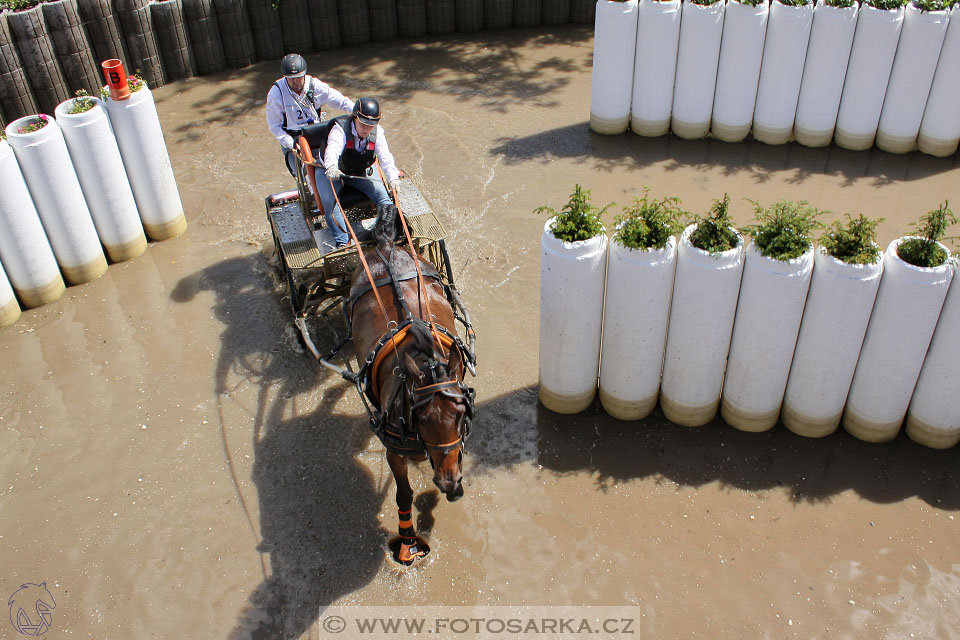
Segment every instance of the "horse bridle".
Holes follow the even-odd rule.
[[[454,372],[452,380],[438,381],[436,371],[438,362],[431,358],[427,364],[433,380],[431,384],[410,388],[409,406],[407,420],[416,430],[417,434],[427,450],[436,451],[443,455],[458,449],[462,452],[471,431],[471,427],[474,410],[475,392],[473,388],[466,386]],[[457,428],[458,438],[452,442],[441,444],[429,443],[420,435],[418,425],[414,422],[416,418],[415,411],[429,404],[437,393],[441,394],[458,402],[462,401],[465,407],[465,411],[458,421]]]

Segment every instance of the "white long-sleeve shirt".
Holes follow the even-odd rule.
[[[389,184],[399,178],[399,173],[393,156],[389,149],[383,128],[377,124],[376,135],[375,153]],[[339,166],[339,159],[345,147],[346,139],[344,131],[338,122],[331,126],[324,156],[324,167],[331,167]],[[353,120],[350,120],[352,134],[357,140],[358,148],[363,149],[367,141],[366,138],[360,139]]]
[[[285,130],[298,130],[312,122],[320,122],[320,111],[325,104],[348,113],[352,111],[354,103],[340,92],[314,77],[306,75],[303,91],[299,93],[294,92],[287,83],[285,78],[281,78],[274,83],[268,92],[266,104],[266,119],[269,130],[285,149],[293,148],[294,140]],[[314,99],[310,102],[308,94],[312,90]]]

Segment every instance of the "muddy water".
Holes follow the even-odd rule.
[[[353,390],[310,363],[290,328],[288,303],[264,244],[269,235],[262,198],[291,185],[263,123],[263,102],[275,65],[166,86],[155,93],[191,229],[33,312],[0,334],[0,596],[8,597],[24,583],[45,583],[57,602],[48,638],[334,638],[322,626],[322,611],[332,605],[626,605],[634,614],[636,637],[954,638],[960,625],[960,450],[931,451],[902,438],[885,445],[864,444],[841,433],[816,442],[795,437],[781,427],[765,434],[743,434],[717,422],[696,430],[672,426],[659,414],[635,424],[611,420],[597,406],[574,418],[554,415],[537,406],[538,243],[543,218],[530,212],[541,203],[560,208],[576,182],[592,189],[594,202],[626,204],[648,184],[655,195],[675,195],[697,212],[728,191],[738,223],[751,217],[745,200],[805,199],[820,208],[886,217],[879,234],[883,244],[909,229],[908,224],[946,198],[959,202],[957,160],[867,152],[592,135],[587,129],[592,32],[566,28],[340,50],[308,59],[312,70],[354,98],[367,93],[382,98],[391,148],[445,223],[458,279],[479,333],[478,417],[469,447],[465,499],[453,504],[437,498],[428,466],[413,470],[418,528],[434,546],[430,558],[409,570],[392,563],[384,549],[396,526],[393,481]],[[0,637],[19,637],[0,615]]]

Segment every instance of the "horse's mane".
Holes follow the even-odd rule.
[[[375,227],[373,231],[374,238],[378,246],[385,244],[391,245],[395,242],[397,231],[397,209],[395,205],[391,204],[379,206]]]
[[[426,354],[432,356],[434,349],[433,336],[427,323],[420,319],[414,319],[410,327],[409,332],[417,349]]]

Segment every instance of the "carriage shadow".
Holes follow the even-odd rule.
[[[289,303],[273,264],[258,254],[222,261],[181,280],[170,297],[179,302],[187,302],[197,295],[215,294],[213,312],[224,328],[218,361],[216,386],[225,456],[261,559],[262,581],[254,591],[229,637],[233,640],[260,640],[299,637],[316,622],[320,609],[370,582],[383,565],[389,533],[380,527],[377,516],[386,499],[392,501],[392,481],[381,487],[358,457],[372,441],[365,417],[344,414],[336,408],[343,395],[353,391],[306,357],[291,332]],[[235,454],[236,449],[252,451],[252,468]],[[250,480],[257,493],[250,497]]]
[[[619,482],[650,478],[693,488],[716,482],[720,487],[745,491],[781,490],[796,502],[826,502],[848,489],[874,503],[894,503],[914,496],[939,509],[960,510],[960,447],[935,451],[915,443],[902,433],[892,442],[881,444],[864,443],[841,430],[826,438],[810,439],[791,434],[781,423],[766,433],[745,433],[729,427],[719,418],[697,429],[671,424],[658,409],[650,416],[640,421],[621,421],[608,416],[597,402],[580,414],[570,416],[553,413],[538,403],[535,385],[485,403],[474,424],[472,474],[529,460],[558,475],[593,473],[598,491],[604,491]]]

